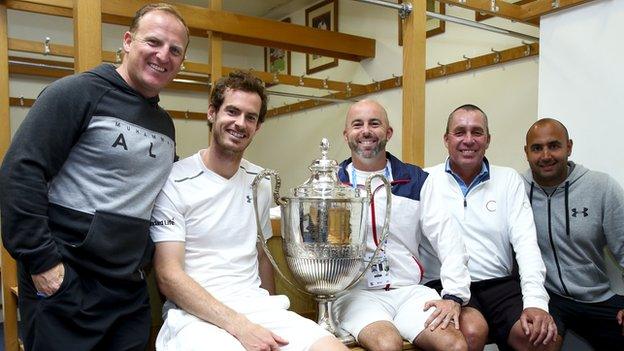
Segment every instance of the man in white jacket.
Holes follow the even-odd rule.
[[[532,213],[521,178],[517,172],[509,168],[490,165],[485,156],[490,140],[486,113],[475,105],[462,105],[450,114],[444,136],[444,142],[449,154],[447,161],[429,169],[435,191],[443,195],[447,207],[458,222],[470,258],[468,264],[472,282],[470,303],[463,309],[471,312],[461,314],[471,318],[471,323],[462,322],[462,325],[483,325],[486,320],[490,336],[502,350],[511,348],[517,350],[542,349],[550,350],[559,348],[556,326],[548,311],[548,295],[544,287],[545,267],[540,255]],[[437,286],[439,261],[428,242],[421,246],[421,257],[428,268],[424,278],[429,286]],[[519,267],[519,280],[514,271],[514,253]]]
[[[432,192],[428,174],[415,165],[404,163],[385,150],[385,146],[392,136],[393,130],[389,123],[385,109],[377,101],[363,100],[351,106],[347,115],[343,135],[351,150],[351,157],[340,164],[338,175],[341,181],[355,187],[362,186],[370,175],[377,173],[385,175],[392,185],[392,204],[388,240],[380,242],[377,236],[385,210],[385,192],[379,192],[375,197],[375,213],[379,223],[374,230],[369,220],[367,231],[367,257],[371,255],[377,245],[381,245],[382,249],[376,259],[375,270],[369,270],[359,284],[346,295],[340,297],[335,304],[338,318],[344,328],[357,338],[358,342],[369,351],[402,350],[402,338],[425,350],[466,351],[466,343],[459,330],[461,306],[469,302],[470,277],[466,267],[467,254],[454,222],[448,213],[443,210],[444,205]],[[441,275],[444,288],[440,296],[435,290],[420,284],[423,268],[419,263],[418,250],[419,244],[424,237],[429,238],[442,259]]]

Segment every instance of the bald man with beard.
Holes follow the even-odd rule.
[[[547,270],[545,285],[550,296],[549,310],[556,322],[560,336],[569,328],[584,338],[597,350],[608,350],[624,344],[624,296],[615,293],[610,285],[602,249],[607,245],[620,267],[624,267],[624,193],[620,185],[609,175],[590,170],[569,160],[573,144],[566,127],[555,119],[546,118],[535,122],[528,130],[524,150],[531,169],[524,174],[525,184],[532,207],[537,230],[538,242]]]
[[[385,109],[376,101],[364,100],[351,106],[347,115],[343,135],[351,150],[351,157],[340,164],[339,180],[360,188],[371,174],[383,174],[392,184],[392,205],[388,239],[381,243],[369,223],[367,229],[367,259],[379,244],[383,249],[375,261],[374,270],[367,271],[364,279],[347,294],[339,298],[336,303],[336,311],[342,327],[356,337],[359,343],[369,350],[402,350],[403,339],[425,350],[467,350],[467,345],[459,329],[459,316],[462,305],[468,303],[470,278],[466,267],[467,255],[462,241],[451,218],[444,210],[444,205],[433,193],[428,181],[428,174],[416,166],[402,162],[386,150],[386,145],[393,135]],[[419,284],[424,269],[419,262],[418,248],[422,237],[427,237],[432,243],[442,259],[442,298],[435,290]],[[385,211],[386,193],[380,190],[375,197],[375,210],[377,223],[382,223]],[[372,184],[373,190],[382,183],[377,177]]]

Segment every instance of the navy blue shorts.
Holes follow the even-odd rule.
[[[475,308],[482,313],[489,327],[489,338],[495,341],[500,350],[511,350],[507,343],[510,332],[513,326],[519,319],[523,310],[523,305],[522,294],[519,279],[513,275],[509,277],[495,278],[477,282],[472,282],[470,288],[471,294],[471,298],[467,306]],[[425,285],[440,291],[442,287],[440,280],[427,282]]]
[[[624,346],[624,337],[622,334],[622,327],[617,322],[616,316],[619,310],[624,309],[624,296],[620,295],[615,295],[606,301],[594,303],[588,303],[580,302],[549,292],[550,296],[549,310],[555,321],[560,335],[564,335],[568,329],[572,330],[579,336],[583,338],[597,350],[606,350],[619,349]]]

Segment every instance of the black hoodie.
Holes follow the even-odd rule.
[[[142,279],[141,269],[151,258],[153,247],[149,234],[149,220],[154,201],[171,168],[175,153],[174,128],[171,118],[158,104],[158,96],[146,99],[128,85],[116,71],[114,66],[106,64],[87,72],[58,80],[43,90],[15,135],[0,170],[0,205],[3,243],[11,255],[22,264],[30,274],[42,273],[63,260],[100,276],[128,280]]]

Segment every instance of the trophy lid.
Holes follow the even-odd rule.
[[[339,167],[337,162],[327,157],[330,145],[328,138],[323,138],[320,144],[321,158],[314,160],[309,167],[311,173],[310,178],[301,185],[292,189],[293,197],[298,198],[331,199],[347,200],[366,197],[361,189],[355,189],[339,182],[337,174]]]

